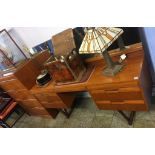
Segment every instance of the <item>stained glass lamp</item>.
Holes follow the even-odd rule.
[[[118,42],[121,49],[122,49],[125,47],[123,43],[121,37],[120,39],[121,34],[122,36],[123,30],[119,28],[107,27],[88,27],[85,29],[87,29],[86,33],[80,48],[79,51],[80,54],[90,54],[101,53],[106,61],[107,67],[104,69],[103,74],[107,76],[113,76],[117,74],[123,67],[123,65],[117,62],[113,62],[113,61],[110,56],[107,49],[112,43],[118,39],[120,40]]]

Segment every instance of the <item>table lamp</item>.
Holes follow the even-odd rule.
[[[113,61],[110,56],[107,49],[112,43],[118,39],[118,42],[120,49],[124,49],[125,47],[122,38],[120,37],[123,32],[123,30],[119,28],[107,27],[87,27],[86,29],[86,33],[80,48],[79,50],[79,54],[86,54],[101,53],[103,56],[106,62],[107,66],[104,70],[103,73],[105,76],[113,76],[117,74],[123,67],[123,65],[118,62],[113,62]]]

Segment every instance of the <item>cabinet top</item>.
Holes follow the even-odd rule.
[[[112,87],[117,84],[123,83],[134,84],[136,85],[139,80],[142,67],[144,58],[144,53],[142,47],[140,50],[130,53],[127,55],[127,59],[123,62],[124,66],[121,72],[120,72],[116,75],[112,77],[108,77],[103,75],[103,70],[106,66],[105,62],[103,61],[101,61],[96,64],[96,68],[94,72],[91,77],[87,83],[87,86],[88,88],[100,86],[100,88],[102,84],[104,86],[108,85],[112,85],[110,86]],[[118,61],[119,58],[115,56],[114,61]]]

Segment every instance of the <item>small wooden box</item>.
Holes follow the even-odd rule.
[[[50,73],[52,77],[55,82],[60,84],[64,83],[68,83],[76,81],[79,81],[82,77],[82,76],[86,70],[86,68],[83,63],[79,56],[74,49],[71,53],[66,56],[59,56],[55,57],[53,56],[48,59],[45,64],[45,66],[48,70]]]

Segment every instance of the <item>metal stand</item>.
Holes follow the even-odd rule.
[[[128,116],[130,117],[126,116],[126,114],[122,111],[118,111],[127,121],[129,125],[132,125],[135,117],[136,113],[135,111],[131,111],[130,115]]]
[[[74,109],[61,109],[61,112],[67,117],[65,118],[69,118],[73,110]]]
[[[65,118],[69,118],[72,113],[75,106],[74,103],[70,109],[63,109],[59,110],[67,117]]]
[[[103,53],[102,51],[102,54],[106,62],[107,66],[104,70],[103,73],[105,76],[114,76],[119,72],[122,70],[123,66],[123,65],[117,62],[113,62],[107,50],[106,49]]]
[[[121,50],[125,50],[126,49],[122,36],[120,36],[117,40],[118,45],[120,49]]]

